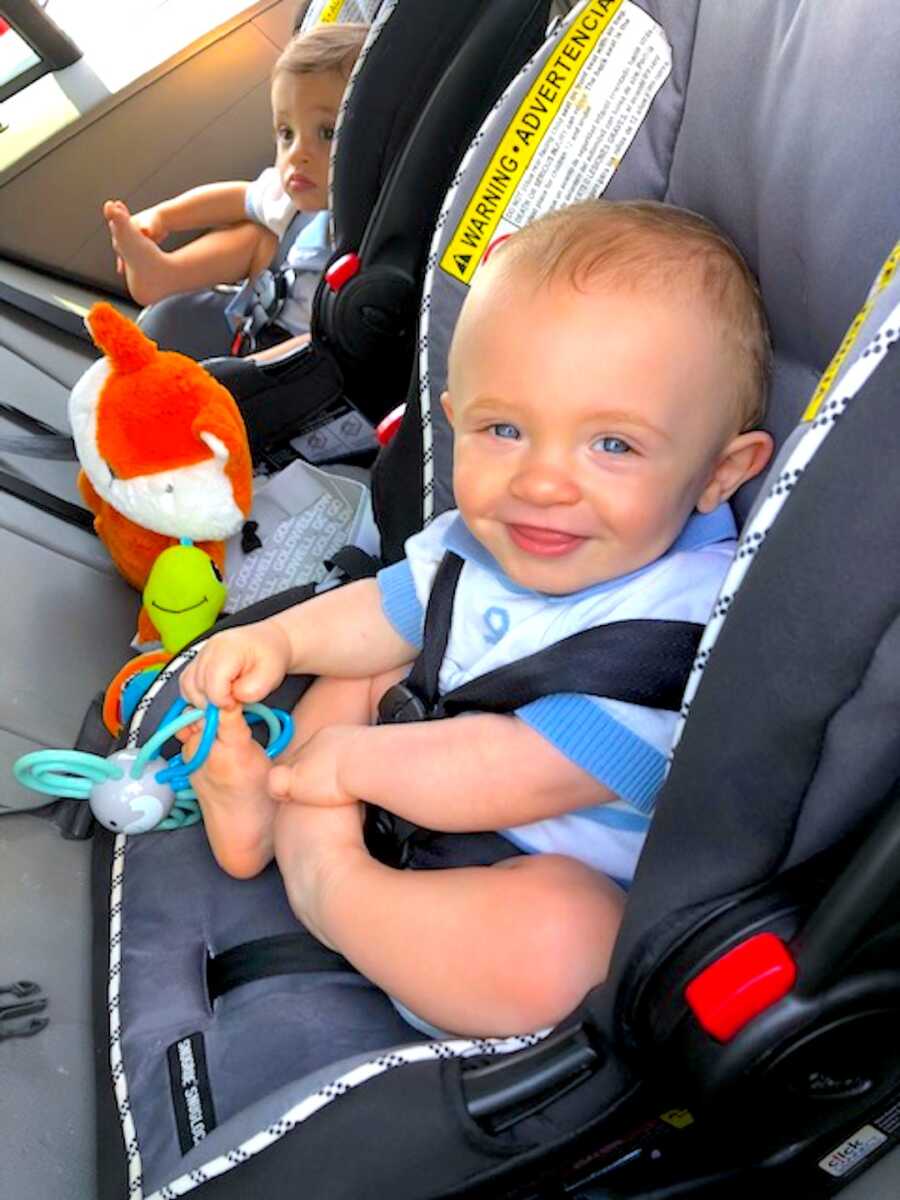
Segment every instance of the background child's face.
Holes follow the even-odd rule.
[[[447,409],[455,431],[454,487],[457,504],[471,532],[489,549],[508,575],[520,585],[551,594],[567,593],[635,571],[668,550],[695,506],[714,508],[719,496],[706,490],[725,446],[737,432],[732,376],[715,319],[702,299],[594,282],[582,293],[565,281],[540,286],[521,267],[492,266],[486,281],[477,283],[460,319],[451,360]]]
[[[328,205],[328,179],[330,152],[338,110],[347,82],[338,70],[297,75],[281,70],[273,80],[271,94],[276,143],[276,167],[280,174],[283,187],[297,210],[307,212],[325,209]]]

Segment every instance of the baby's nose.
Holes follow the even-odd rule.
[[[298,135],[295,140],[290,153],[291,160],[295,163],[308,162],[309,154],[307,146],[307,141]]]
[[[580,487],[569,472],[563,466],[541,461],[534,461],[524,466],[513,479],[511,487],[514,496],[526,502],[542,506],[548,506],[558,504],[575,504],[581,497]]]

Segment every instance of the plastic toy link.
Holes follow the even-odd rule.
[[[35,751],[19,758],[13,768],[17,781],[30,789],[55,798],[86,799],[97,821],[112,832],[130,834],[184,828],[201,820],[199,805],[187,777],[205,763],[214,742],[220,711],[212,704],[205,711],[187,707],[187,702],[180,698],[170,709],[156,733],[139,749],[120,749],[105,757],[78,751]],[[257,703],[244,706],[249,723],[265,722],[269,733],[266,755],[273,759],[290,743],[294,725],[289,713]],[[179,730],[202,719],[205,725],[197,753],[185,763],[180,752],[168,762],[157,754],[160,747]]]

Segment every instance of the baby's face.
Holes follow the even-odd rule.
[[[280,174],[283,187],[298,211],[310,212],[328,208],[328,178],[330,154],[338,111],[346,84],[344,77],[337,71],[295,75],[281,70],[272,82],[272,105],[276,144],[276,167]]]
[[[539,286],[520,269],[490,265],[490,282],[476,285],[461,318],[452,354],[447,409],[455,430],[454,486],[456,502],[469,528],[517,584],[546,593],[564,594],[635,571],[667,551],[695,507],[712,509],[719,500],[706,489],[724,446],[737,431],[731,377],[717,324],[701,301],[593,282],[585,294],[563,281]]]

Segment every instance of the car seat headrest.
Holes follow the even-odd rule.
[[[896,64],[893,49],[900,35],[900,10],[888,0],[859,0],[851,8],[773,0],[764,5],[722,5],[701,0],[688,91],[665,199],[704,213],[730,234],[758,277],[773,336],[775,367],[767,424],[779,445],[793,428],[898,234],[894,183],[900,174],[900,142],[885,135],[896,113]],[[761,481],[740,498],[742,516]]]
[[[861,0],[849,14],[791,0],[739,6],[692,0],[675,5],[665,0],[586,0],[557,28],[482,126],[461,166],[438,225],[422,310],[418,383],[409,394],[410,409],[421,406],[423,476],[405,508],[407,527],[384,530],[387,554],[396,553],[405,535],[451,504],[451,435],[439,406],[450,337],[472,273],[491,238],[557,206],[601,194],[612,200],[646,196],[684,206],[708,216],[733,239],[758,277],[773,336],[775,363],[767,426],[779,445],[794,428],[897,233],[892,181],[900,175],[900,141],[883,136],[893,118],[893,48],[900,33],[900,9],[884,0]],[[743,520],[763,480],[756,480],[737,495],[734,508]],[[397,443],[398,454],[412,438],[408,427]],[[384,474],[398,475],[387,454]]]

